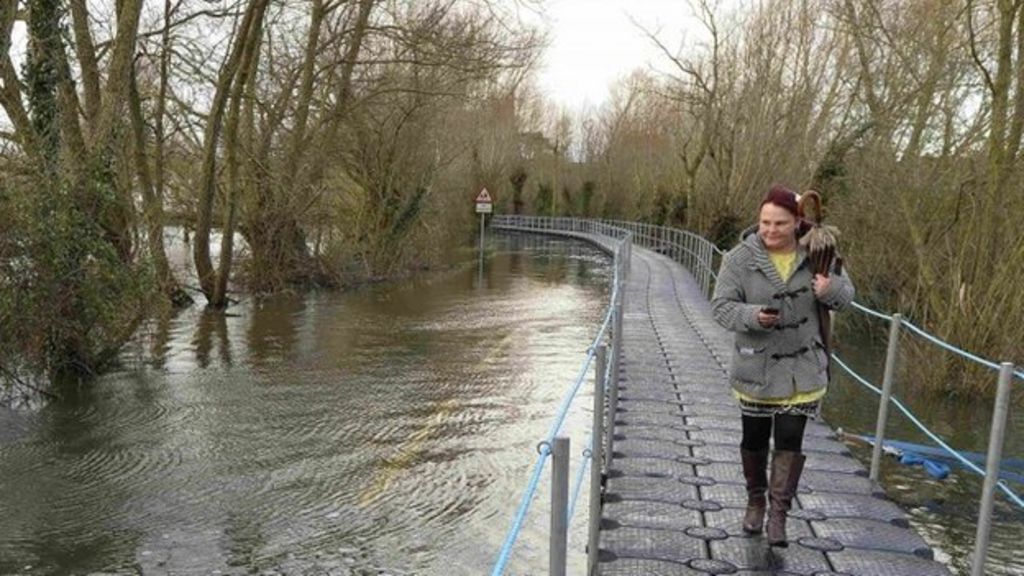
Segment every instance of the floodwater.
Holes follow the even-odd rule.
[[[197,305],[165,323],[148,327],[124,355],[124,368],[103,377],[73,396],[34,411],[0,411],[0,574],[169,574],[482,574],[494,564],[535,460],[535,443],[543,439],[565,391],[571,386],[603,317],[610,279],[607,258],[587,245],[539,237],[496,238],[482,272],[474,259],[447,271],[395,285],[376,285],[345,293],[325,293],[246,300],[225,315],[204,313]],[[546,572],[546,495],[542,492],[511,559],[515,574]],[[589,417],[589,397],[578,400],[568,422],[578,454]]]
[[[0,409],[0,574],[417,574],[455,576],[490,572],[537,459],[535,449],[578,371],[605,311],[611,272],[604,254],[579,243],[542,237],[502,236],[492,238],[485,266],[472,259],[449,270],[396,284],[379,284],[345,293],[317,293],[244,300],[225,314],[209,314],[196,305],[167,321],[147,326],[123,355],[121,368],[57,402],[32,410]],[[909,512],[913,524],[957,574],[968,572],[982,482],[961,470],[942,482],[886,457],[882,481],[889,494]],[[933,400],[899,381],[896,391],[925,422],[959,449],[985,452],[991,404]],[[877,398],[839,371],[824,407],[827,421],[852,433],[873,434]],[[547,471],[511,559],[509,574],[547,573]],[[999,495],[987,574],[1024,574],[1018,547],[1024,536],[1024,516]],[[840,355],[871,381],[879,383],[885,347],[861,334],[840,334]],[[584,389],[569,415],[566,431],[573,437],[573,479],[589,422],[590,392]],[[582,573],[587,499],[585,487],[570,531],[570,573]],[[1006,457],[1024,457],[1024,412],[1014,409],[1006,445]],[[891,410],[889,437],[923,443],[906,418]],[[852,444],[854,454],[867,464],[871,449]]]
[[[942,481],[930,476],[921,465],[903,465],[895,455],[883,455],[879,479],[888,496],[908,512],[912,526],[936,549],[936,558],[950,566],[954,574],[969,574],[976,537],[983,480],[981,476],[957,465],[951,465],[951,475]],[[994,401],[982,397],[953,400],[925,392],[926,383],[914,381],[914,366],[902,366],[894,383],[893,394],[927,427],[955,449],[980,455],[979,467],[984,470]],[[880,397],[835,366],[833,382],[823,408],[826,422],[854,435],[874,436]],[[1002,491],[997,491],[985,575],[990,576],[1018,576],[1024,573],[1024,555],[1020,551],[1020,544],[1024,539],[1024,511],[1011,502]],[[844,362],[875,386],[881,388],[888,324],[874,319],[867,332],[840,327],[837,353]],[[1024,427],[1023,381],[1015,380],[1015,404],[1010,407],[1002,457],[1008,461],[1004,471],[1013,473],[1006,484],[1019,495],[1024,497]],[[938,448],[909,418],[892,405],[889,410],[886,438]],[[867,467],[871,460],[871,446],[863,442],[848,442],[851,450]],[[898,362],[909,362],[908,347],[915,336],[904,331],[898,349]],[[994,387],[997,374],[994,370],[990,376]],[[859,314],[851,310],[843,314]]]

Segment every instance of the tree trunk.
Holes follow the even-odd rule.
[[[311,11],[310,27],[307,37],[298,98],[297,98],[295,123],[285,167],[287,176],[284,182],[293,182],[299,169],[300,157],[306,146],[306,130],[310,105],[313,93],[316,64],[318,53],[317,49],[320,32],[324,18],[324,7],[323,0],[313,0]]]
[[[70,0],[75,44],[75,48],[82,80],[84,97],[84,112],[87,125],[92,126],[98,116],[101,105],[101,100],[98,62],[89,24],[89,16],[85,0]]]
[[[230,99],[230,107],[225,128],[225,143],[227,178],[219,269],[217,271],[213,294],[209,303],[211,307],[222,308],[227,306],[227,288],[233,261],[233,242],[236,222],[238,199],[241,186],[239,151],[242,146],[239,136],[242,117],[242,103],[247,88],[255,77],[259,61],[259,48],[262,32],[263,10],[256,19],[246,39],[238,75],[232,88]]]
[[[238,29],[230,55],[221,68],[205,131],[199,190],[197,214],[197,225],[194,244],[194,259],[201,290],[213,306],[216,279],[210,255],[210,238],[213,203],[216,188],[217,170],[217,154],[225,108],[242,60],[244,49],[248,45],[255,28],[259,28],[269,0],[251,0]],[[255,32],[258,39],[259,32]]]
[[[2,106],[15,130],[15,140],[33,163],[41,167],[44,163],[41,156],[39,137],[24,105],[20,88],[21,84],[11,57],[11,37],[17,14],[17,2],[0,2],[0,79],[2,83],[0,90],[0,106]]]
[[[155,271],[158,284],[165,295],[173,299],[178,287],[169,266],[163,242],[163,213],[162,198],[156,194],[146,153],[146,142],[144,130],[144,123],[135,75],[133,72],[130,79],[129,100],[130,117],[133,139],[133,159],[143,199],[144,218],[147,228],[147,243]]]
[[[329,120],[327,134],[332,135],[336,134],[341,122],[347,113],[351,94],[352,77],[357,59],[362,48],[362,44],[366,34],[370,14],[377,0],[359,0],[359,10],[344,57],[340,74],[338,80],[337,99]]]

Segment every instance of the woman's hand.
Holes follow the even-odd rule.
[[[830,277],[820,274],[816,274],[812,281],[812,286],[813,292],[818,299],[822,298],[829,288],[831,283]]]
[[[769,313],[762,310],[758,312],[758,323],[764,328],[769,329],[774,327],[778,323],[779,319],[779,315],[776,313]]]

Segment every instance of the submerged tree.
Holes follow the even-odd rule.
[[[0,103],[14,127],[13,140],[21,154],[8,154],[5,211],[11,218],[6,254],[0,261],[0,312],[4,326],[1,362],[45,373],[55,379],[92,375],[109,363],[145,314],[149,274],[135,259],[132,229],[131,191],[124,186],[120,124],[125,102],[141,7],[141,1],[121,1],[116,12],[116,35],[110,39],[105,79],[89,54],[93,43],[84,31],[75,26],[75,57],[84,80],[90,87],[82,100],[72,77],[63,31],[64,4],[56,0],[31,0],[20,14],[14,2],[5,3],[0,13],[0,76],[4,81]],[[18,14],[27,15],[27,57],[22,84],[11,60],[11,33]],[[78,18],[79,2],[72,2],[74,20]]]

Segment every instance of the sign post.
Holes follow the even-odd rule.
[[[476,213],[480,214],[480,248],[481,260],[483,257],[484,252],[485,230],[485,222],[486,214],[492,213],[493,209],[493,203],[490,195],[486,188],[482,188],[475,199],[476,209]]]

